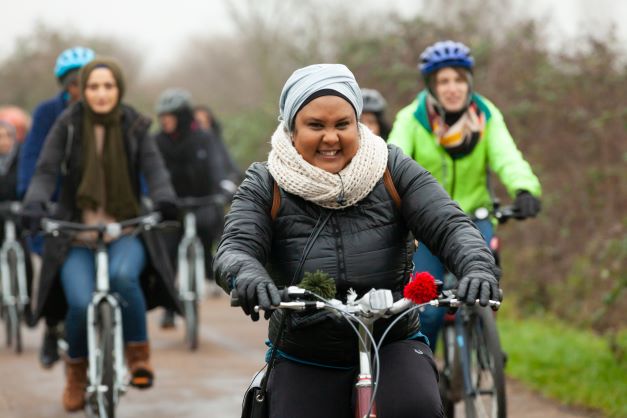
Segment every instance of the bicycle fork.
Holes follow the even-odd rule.
[[[371,365],[369,356],[371,348],[371,343],[367,332],[365,328],[361,326],[359,328],[360,339],[359,344],[359,356],[360,372],[355,385],[356,391],[356,397],[355,418],[377,418],[376,406],[373,402],[369,415],[368,413],[372,399],[373,392],[372,375]],[[369,323],[369,330],[372,332],[373,325]]]
[[[24,251],[16,240],[16,233],[15,224],[10,220],[5,220],[4,231],[5,229],[5,241],[2,245],[0,252],[0,272],[2,280],[2,304],[5,306],[12,306],[17,305],[20,312],[23,310],[23,307],[28,305],[29,300],[26,282],[25,261]],[[15,255],[16,261],[16,276],[17,289],[12,289],[11,273],[9,267],[9,254],[12,250]]]
[[[205,269],[204,260],[204,250],[202,245],[196,235],[196,217],[192,212],[186,212],[184,219],[185,226],[184,233],[178,248],[179,293],[182,300],[192,301],[203,294],[204,286]],[[195,291],[191,289],[191,284],[188,280],[189,276],[189,267],[187,255],[189,247],[193,247],[195,255],[194,260],[194,270],[195,274],[194,279]]]
[[[125,372],[124,359],[122,354],[124,349],[123,342],[121,310],[117,301],[112,295],[97,293],[88,307],[87,316],[87,320],[88,326],[87,331],[89,363],[88,372],[90,384],[87,390],[88,394],[108,391],[107,387],[100,385],[99,376],[102,372],[98,367],[99,351],[96,339],[96,330],[98,323],[97,314],[97,310],[101,303],[106,303],[110,305],[114,313],[113,320],[113,326],[115,361],[115,389],[125,392],[126,390],[124,379]]]
[[[471,370],[470,365],[472,360],[468,340],[469,337],[466,326],[468,319],[465,314],[461,315],[457,314],[455,318],[456,342],[459,352],[461,369],[465,395],[471,397],[477,396],[476,395],[472,381]]]

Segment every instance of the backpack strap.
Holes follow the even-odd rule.
[[[64,176],[68,174],[69,168],[69,162],[74,139],[74,128],[73,124],[69,124],[67,133],[66,142],[64,150],[64,154],[63,159],[61,165],[61,174]]]
[[[385,187],[390,195],[396,206],[400,211],[401,207],[401,199],[399,195],[393,180],[390,170],[386,167],[383,178]]]
[[[273,181],[273,197],[271,210],[270,215],[271,213],[271,219],[274,221],[278,215],[279,209],[280,209],[281,199],[280,191],[278,185],[276,181]]]

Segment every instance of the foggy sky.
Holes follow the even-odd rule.
[[[232,29],[226,6],[227,0],[178,0],[174,2],[159,0],[107,0],[103,2],[87,2],[80,0],[22,0],[12,2],[11,7],[3,9],[2,35],[0,39],[0,60],[13,51],[15,39],[31,32],[38,21],[56,29],[71,29],[86,35],[106,35],[122,39],[133,46],[144,55],[146,64],[163,66],[176,65],[175,58],[190,37],[229,33]],[[619,37],[627,46],[627,0],[513,0],[519,5],[515,9],[516,13],[530,13],[536,17],[551,18],[548,30],[554,43],[573,36],[581,31],[605,31],[612,23],[616,25]],[[357,9],[364,10],[397,11],[407,16],[412,16],[423,10],[423,0],[344,0],[354,2]],[[230,0],[240,4],[242,0]]]

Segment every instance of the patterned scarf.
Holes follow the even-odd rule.
[[[282,121],[272,136],[271,143],[272,149],[268,158],[268,169],[279,187],[306,200],[328,209],[340,209],[352,206],[367,196],[382,177],[387,166],[388,150],[385,141],[371,132],[365,125],[359,124],[359,132],[360,144],[358,151],[346,167],[336,175],[307,163],[293,145],[284,123]]]
[[[470,153],[481,138],[484,130],[486,121],[485,116],[474,102],[471,103],[463,114],[456,122],[449,126],[445,122],[441,105],[437,101],[430,93],[427,98],[427,109],[430,123],[440,145],[454,158],[460,158]]]

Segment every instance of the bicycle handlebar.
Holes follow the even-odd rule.
[[[215,194],[211,195],[197,197],[189,197],[179,198],[177,202],[177,206],[181,209],[195,209],[197,208],[215,205],[222,205],[226,204],[227,200],[225,196],[221,194]]]
[[[472,216],[473,220],[482,220],[487,219],[492,215],[498,222],[500,224],[506,223],[510,218],[520,219],[518,215],[518,209],[514,205],[510,205],[501,207],[496,203],[494,208],[491,212],[488,208],[483,207],[476,209]]]
[[[274,306],[270,309],[288,309],[297,311],[318,310],[328,308],[362,317],[374,318],[389,317],[402,312],[418,304],[406,298],[401,299],[394,302],[391,290],[387,289],[372,289],[360,298],[356,299],[356,292],[349,293],[348,300],[346,304],[336,299],[324,299],[304,289],[295,286],[291,286],[281,291],[281,298],[288,301],[283,301],[278,306]],[[467,303],[456,298],[453,292],[445,292],[448,294],[418,305],[419,306],[449,307],[456,308]],[[231,291],[231,306],[240,306],[236,291]],[[501,301],[489,300],[488,305],[494,310],[498,310],[501,305]],[[305,296],[312,296],[321,300],[315,301],[289,300]],[[259,313],[260,307],[255,306],[254,311]],[[477,298],[475,305],[480,303]]]
[[[17,201],[7,201],[0,203],[0,213],[3,217],[10,216],[15,217],[21,215],[22,206],[21,202]]]
[[[123,229],[129,227],[141,226],[147,229],[157,225],[161,219],[161,215],[156,211],[151,213],[119,222],[105,223],[101,223],[93,225],[88,225],[81,223],[45,218],[41,219],[41,228],[45,233],[54,234],[62,231],[77,232],[91,231],[109,235],[115,238],[121,235]]]

